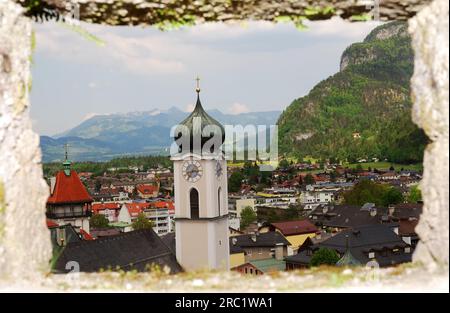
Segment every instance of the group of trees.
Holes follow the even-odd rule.
[[[255,161],[246,161],[241,169],[234,171],[230,176],[228,182],[228,190],[231,192],[238,192],[244,182],[248,184],[256,187],[257,191],[261,191],[262,189],[270,186],[272,181],[272,173],[268,171],[261,171],[257,162]]]
[[[96,176],[100,176],[111,168],[118,168],[114,173],[131,173],[134,171],[127,167],[137,167],[145,171],[152,168],[163,167],[168,168],[172,168],[172,161],[166,156],[133,156],[131,157],[125,157],[115,158],[109,161],[103,162],[74,162],[71,167],[78,172],[92,172],[94,177]],[[54,176],[61,168],[61,163],[57,162],[47,163],[43,164],[44,175],[45,177]]]
[[[404,198],[402,192],[398,189],[392,186],[376,183],[372,181],[368,180],[361,180],[352,189],[344,193],[344,204],[351,205],[363,205],[366,203],[374,203],[378,206],[383,206],[385,207],[391,204],[397,204],[403,202]]]

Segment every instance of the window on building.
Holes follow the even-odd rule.
[[[193,188],[190,192],[190,215],[191,219],[194,219],[199,218],[199,195],[197,189]]]

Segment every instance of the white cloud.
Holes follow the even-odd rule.
[[[229,113],[237,115],[237,114],[246,113],[250,111],[248,107],[246,105],[239,103],[233,103],[229,110]]]
[[[234,22],[208,23],[197,25],[193,27],[186,28],[187,35],[193,38],[205,40],[211,40],[209,39],[218,40],[222,39],[235,38],[252,34],[258,32],[265,32],[276,29],[276,24],[270,22],[260,21],[251,21],[249,22]]]
[[[173,44],[170,39],[163,37],[156,36],[136,37],[128,37],[119,35],[109,28],[96,29],[84,24],[81,26],[105,42],[105,46],[99,46],[77,34],[55,24],[48,26],[42,26],[38,27],[37,36],[37,47],[38,51],[48,55],[72,62],[78,62],[97,65],[101,65],[119,67],[125,68],[129,72],[140,74],[166,74],[179,73],[184,70],[184,65],[177,57],[177,49],[182,49],[179,45]]]
[[[352,22],[346,21],[338,17],[335,17],[328,20],[320,21],[306,21],[305,24],[308,28],[305,32],[310,32],[314,36],[328,36],[344,38],[351,38],[357,40],[362,36],[366,36],[371,30],[382,23],[377,21],[359,22]]]

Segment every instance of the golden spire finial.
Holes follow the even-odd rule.
[[[199,76],[197,76],[196,81],[197,82],[196,85],[196,92],[199,93],[200,93],[201,89],[200,88],[200,80]]]

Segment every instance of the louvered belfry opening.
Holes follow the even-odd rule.
[[[190,211],[191,219],[198,219],[199,217],[199,195],[197,189],[193,188],[192,188],[190,192]]]

